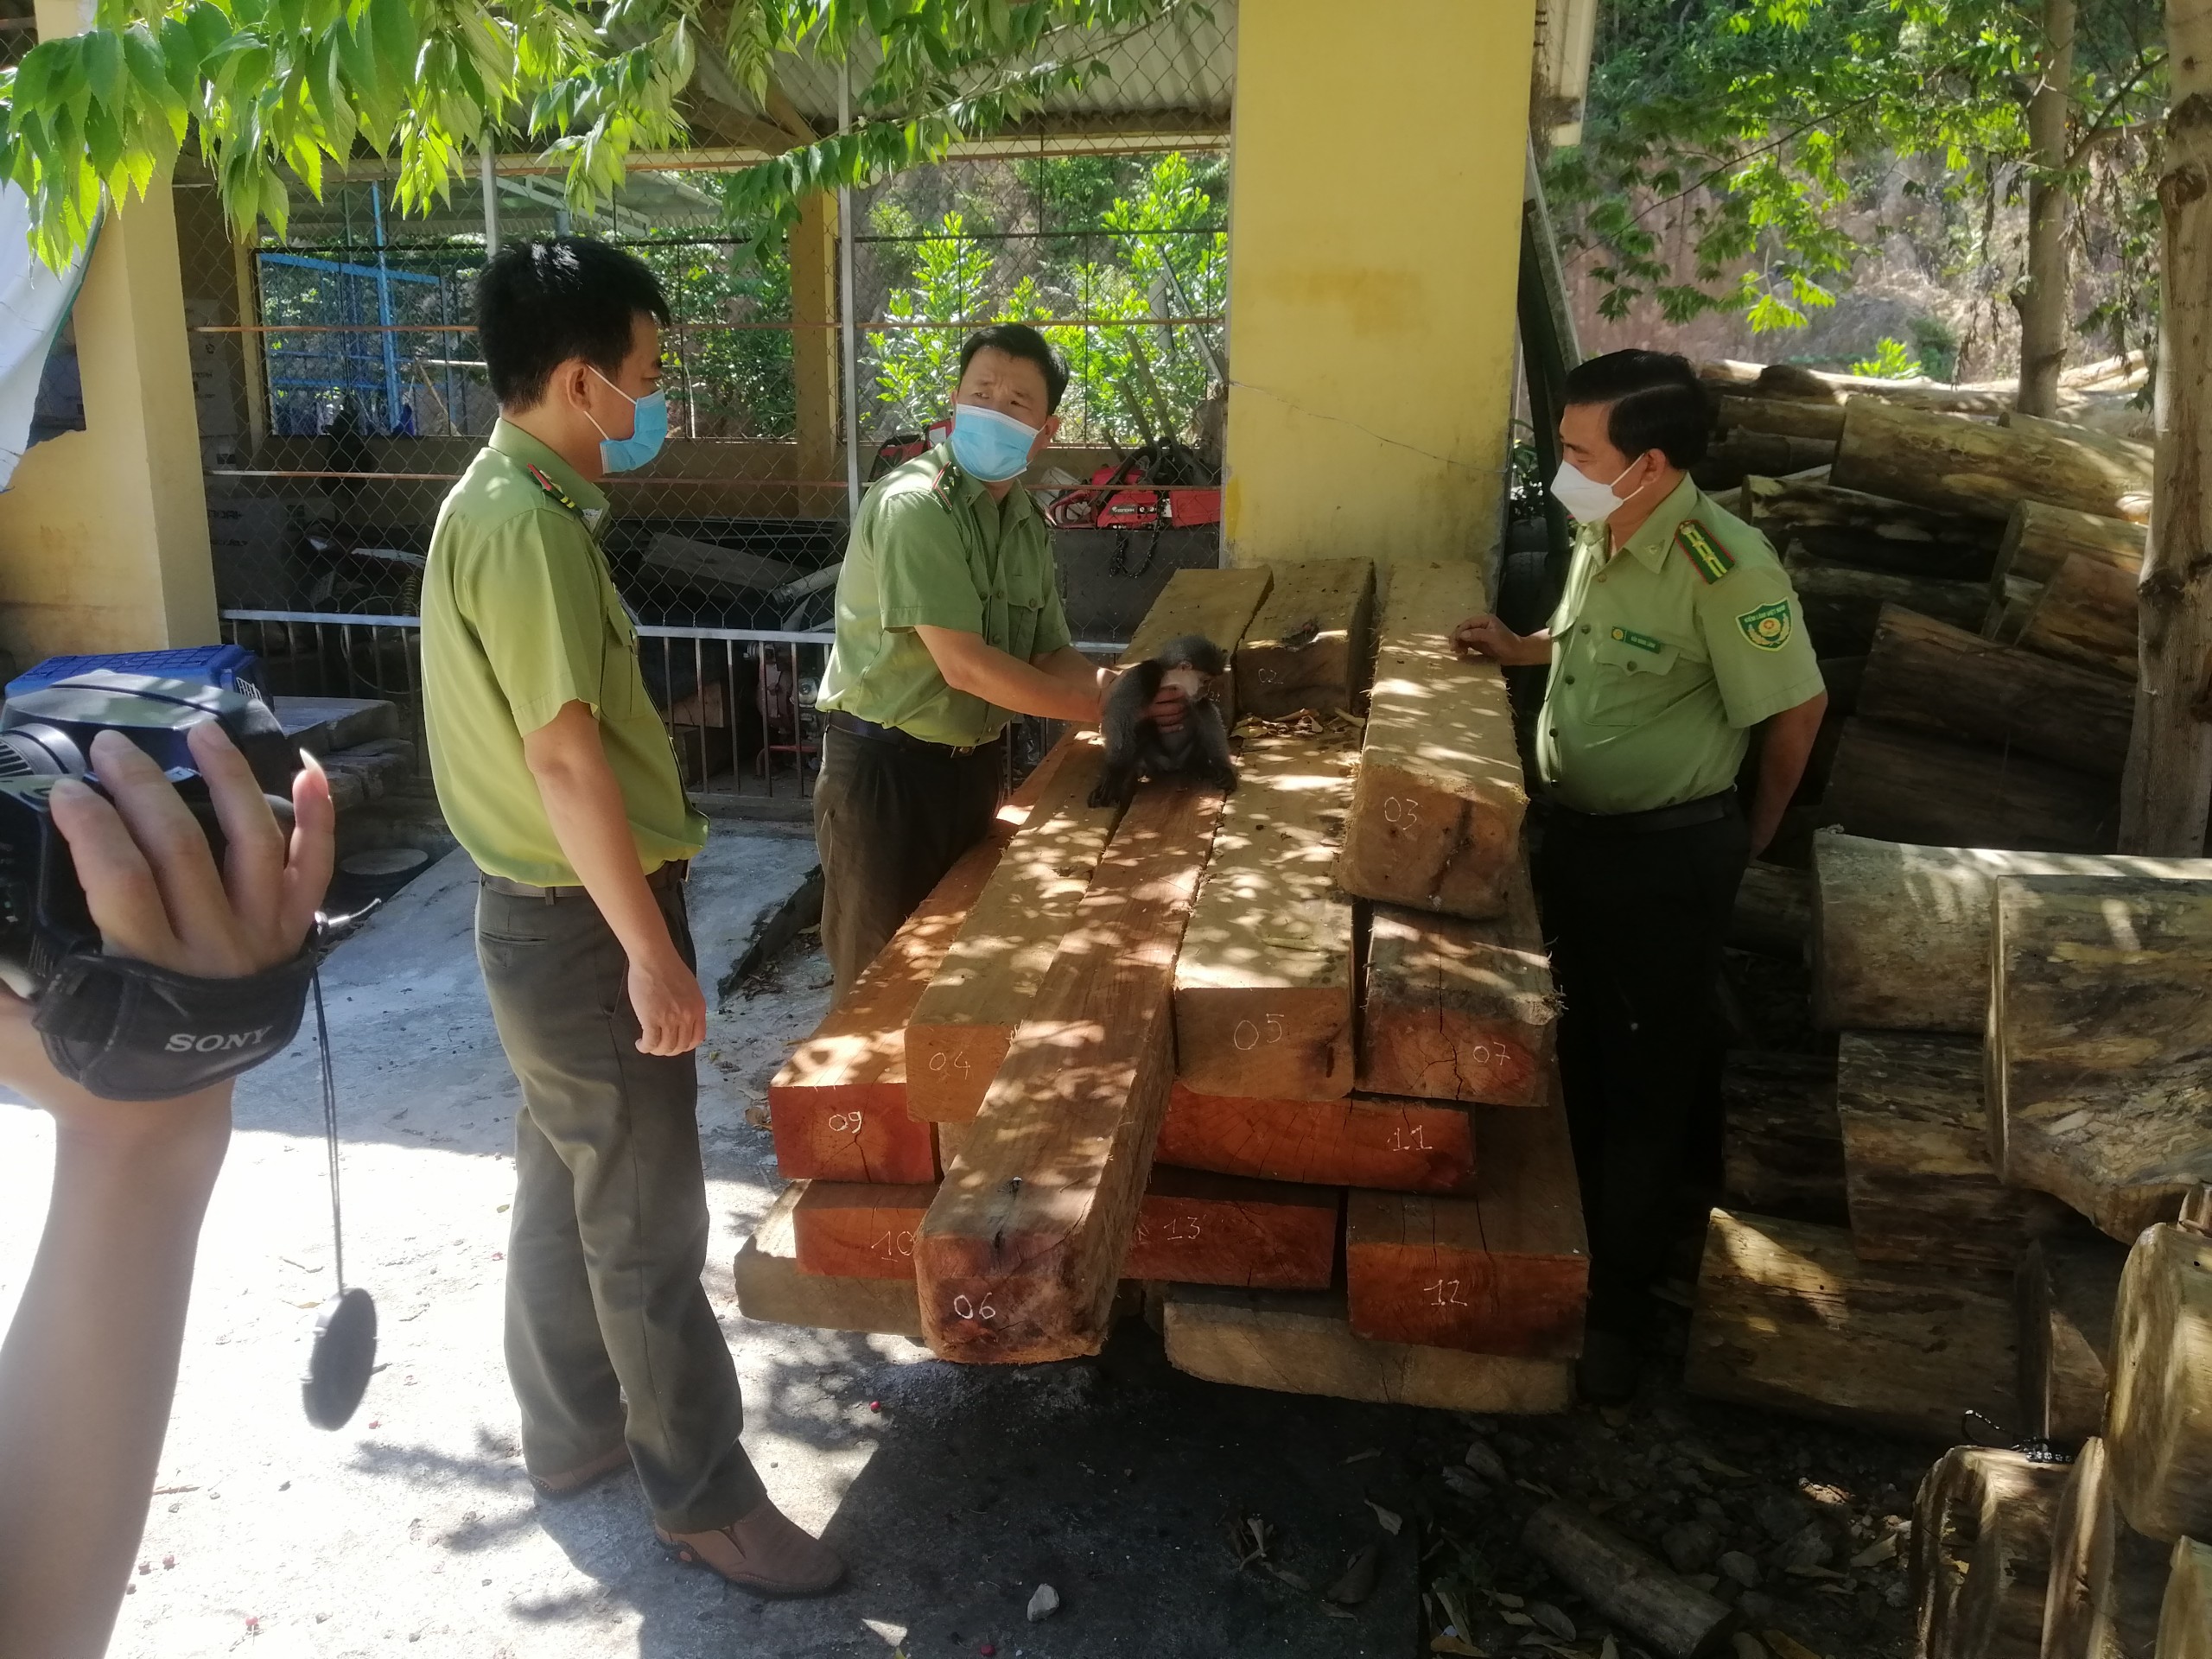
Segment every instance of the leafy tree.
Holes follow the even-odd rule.
[[[1103,73],[1103,54],[1120,37],[1176,14],[1203,14],[1200,0],[611,0],[603,6],[571,0],[99,0],[92,30],[40,43],[0,77],[0,170],[31,199],[34,248],[57,267],[84,243],[101,195],[143,192],[193,135],[241,239],[262,216],[282,233],[295,182],[320,196],[325,162],[343,163],[361,149],[398,159],[397,204],[410,213],[446,197],[487,137],[524,133],[565,168],[569,205],[586,213],[615,190],[632,153],[683,143],[692,102],[704,96],[763,113],[777,106],[776,69],[802,52],[856,66],[853,129],[805,143],[736,178],[732,205],[747,213],[788,220],[800,195],[941,158],[955,141],[994,131]]]
[[[1888,186],[1902,175],[1904,200],[1949,231],[1953,265],[1973,270],[1991,262],[1990,220],[2028,183],[2026,104],[2042,46],[2039,8],[2005,0],[1615,0],[1602,24],[1584,144],[1550,157],[1547,180],[1569,226],[1566,240],[1603,284],[1600,311],[1617,319],[1645,302],[1675,322],[1714,309],[1740,311],[1758,331],[1803,327],[1810,311],[1827,307],[1873,238],[1846,232],[1844,214],[1878,213]],[[2072,99],[2075,173],[2083,175],[2100,155],[2132,165],[2161,98],[2156,7],[2147,0],[2084,0],[2075,44]],[[1684,252],[1670,248],[1669,232],[1680,232]]]

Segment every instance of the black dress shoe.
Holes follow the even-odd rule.
[[[1592,1330],[1586,1333],[1582,1354],[1577,1366],[1578,1393],[1585,1402],[1602,1406],[1624,1404],[1633,1397],[1641,1376],[1644,1357],[1642,1345],[1631,1338],[1617,1332]]]

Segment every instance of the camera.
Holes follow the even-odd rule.
[[[193,681],[97,670],[17,694],[0,707],[0,981],[22,996],[35,999],[72,952],[97,952],[100,944],[66,841],[52,823],[49,793],[60,778],[75,776],[99,788],[88,756],[93,739],[104,729],[119,733],[160,765],[202,826],[219,861],[224,844],[205,782],[195,771],[185,736],[190,727],[213,718],[220,723],[285,821],[289,819],[289,781],[298,765],[276,717],[261,699]]]

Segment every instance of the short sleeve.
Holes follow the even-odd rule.
[[[880,505],[874,530],[882,626],[890,630],[925,626],[981,634],[984,622],[982,598],[976,585],[964,543],[950,512],[933,493],[915,489],[887,497]]]
[[[1730,725],[1745,728],[1804,702],[1825,690],[1813,645],[1804,627],[1801,607],[1787,575],[1778,565],[1764,563],[1741,565],[1700,594],[1698,620]]]
[[[512,710],[518,730],[525,735],[549,723],[569,702],[582,702],[599,713],[602,699],[608,622],[596,552],[585,529],[563,512],[537,511],[517,515],[486,535],[463,600],[464,618],[476,632],[493,677]]]

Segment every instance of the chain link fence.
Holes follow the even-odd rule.
[[[315,201],[302,189],[286,235],[237,245],[207,183],[181,176],[175,190],[219,598],[227,637],[260,651],[277,692],[390,698],[420,730],[420,583],[437,508],[497,417],[474,342],[472,289],[488,245],[560,232],[594,234],[627,248],[655,269],[674,313],[663,345],[671,436],[652,466],[606,481],[614,509],[602,538],[617,586],[639,620],[646,677],[690,786],[703,798],[767,798],[799,810],[819,753],[813,697],[826,658],[836,573],[858,490],[925,442],[949,411],[961,340],[984,322],[1023,320],[1044,329],[1072,371],[1059,446],[1028,484],[1052,521],[1064,593],[1078,639],[1111,651],[1176,567],[1217,563],[1234,6],[1181,11],[1104,48],[1106,74],[1003,136],[849,195],[810,201],[788,234],[749,219],[734,204],[733,174],[760,152],[702,150],[654,159],[594,217],[570,214],[558,178],[531,158],[507,157],[425,218],[395,212],[388,169],[356,166]],[[837,125],[835,69],[805,63],[783,79],[789,105],[818,132]],[[1029,730],[1014,746],[1033,757],[1046,734]]]

